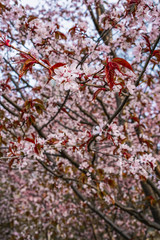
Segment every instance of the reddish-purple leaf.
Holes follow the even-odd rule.
[[[24,140],[32,143],[35,144],[35,140],[27,137],[27,138],[24,139]]]
[[[154,50],[153,53],[153,57],[154,55],[157,59],[157,61],[160,61],[160,50]]]
[[[13,164],[16,159],[17,158],[13,158],[9,161],[8,166],[9,164],[9,166],[10,171]]]
[[[121,58],[115,58],[111,60],[113,61],[111,62],[115,62],[120,65],[129,69],[133,72],[134,72],[132,67],[125,59]]]
[[[106,91],[106,88],[99,88],[93,95],[93,100],[95,100],[98,94],[102,91]]]
[[[41,145],[40,144],[36,144],[34,148],[35,153],[38,155],[39,155],[41,147]]]
[[[149,37],[147,35],[143,35],[144,40],[145,38],[146,44],[147,46],[149,51],[151,52],[151,46],[149,41]]]
[[[35,102],[39,103],[43,105],[43,101],[37,98],[32,101]]]
[[[36,19],[37,19],[37,17],[33,15],[30,15],[28,18],[28,23]]]
[[[105,71],[106,79],[111,90],[112,90],[112,89],[114,85],[115,79],[114,81],[115,68],[113,68],[113,64],[112,66],[110,61],[109,63],[107,58],[106,62],[107,62],[105,67]]]
[[[54,70],[67,64],[63,63],[60,62],[55,64],[50,68],[54,73]]]
[[[66,34],[63,34],[63,33],[59,31],[55,31],[55,38],[58,39],[62,39],[66,40],[68,38],[64,35]]]
[[[49,66],[50,66],[50,64],[48,60],[47,59],[43,59],[41,60],[45,63]]]
[[[23,75],[26,74],[26,73],[29,69],[32,74],[32,68],[35,63],[37,63],[37,61],[32,58],[31,58],[29,59],[28,59],[22,62],[24,62],[24,63],[21,69],[20,68],[19,77],[19,81]]]

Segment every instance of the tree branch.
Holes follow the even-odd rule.
[[[138,86],[143,75],[147,67],[152,56],[153,52],[155,49],[160,39],[160,35],[159,35],[156,40],[151,51],[149,56],[148,57],[146,61],[142,71],[137,80],[135,84],[136,88]]]
[[[57,116],[65,105],[67,101],[69,96],[70,91],[71,90],[67,91],[67,94],[64,100],[64,101],[58,110],[56,114],[52,117],[51,117],[49,121],[40,128],[40,130],[43,130],[43,128],[47,127]]]
[[[72,189],[79,198],[82,201],[86,203],[88,207],[102,219],[104,220],[106,224],[110,225],[115,231],[121,235],[124,239],[131,240],[131,239],[128,234],[124,233],[120,227],[119,227],[111,221],[108,217],[104,216],[102,212],[97,209],[85,199],[81,193],[72,185],[71,186]]]

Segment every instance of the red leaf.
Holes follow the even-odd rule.
[[[62,39],[66,40],[68,38],[64,35],[66,34],[63,34],[63,33],[59,31],[55,31],[55,38],[58,39]]]
[[[6,46],[11,47],[10,42],[10,40],[9,40],[4,37],[3,36],[1,41],[0,39],[0,46]]]
[[[32,136],[35,141],[35,137],[34,133],[31,133]]]
[[[98,94],[102,91],[107,91],[106,88],[99,88],[93,95],[93,100],[95,100]]]
[[[115,79],[114,74],[115,76],[115,70],[118,70],[121,74],[125,75],[120,69],[117,63],[112,62],[108,62],[108,59],[107,62],[105,69],[106,77],[108,84],[111,90],[115,84]]]
[[[119,65],[123,65],[122,66],[127,68],[131,70],[132,72],[133,70],[131,66],[125,59],[119,58],[115,58],[110,62],[108,62],[108,58],[107,57],[105,69],[106,79],[111,90],[112,90],[114,85],[115,85],[115,70],[117,70],[123,75],[127,76],[126,74],[122,72]],[[122,89],[123,88],[123,84],[119,84],[122,85]]]
[[[37,19],[37,17],[33,15],[30,15],[28,18],[28,23],[36,19]]]
[[[48,84],[51,79],[53,73],[55,73],[54,70],[67,64],[64,63],[57,63],[55,64],[47,70],[49,70],[49,78],[47,82]]]
[[[128,159],[132,156],[131,155],[128,151],[127,149],[122,149],[122,153],[125,158]]]
[[[43,101],[37,98],[33,100],[33,102],[37,102],[43,105]]]
[[[10,171],[13,164],[16,159],[17,158],[12,158],[9,163],[9,167]]]
[[[25,138],[24,140],[32,143],[35,144],[35,140],[30,138]]]
[[[38,86],[31,89],[33,90],[31,91],[38,92],[40,91],[42,87],[41,86]]]
[[[78,26],[73,26],[75,27],[70,28],[68,32],[70,33],[73,38],[74,33],[75,34],[77,27]]]
[[[53,144],[59,143],[59,140],[55,138],[52,138],[48,140],[47,143],[48,144],[52,145]]]
[[[35,153],[39,155],[40,152],[43,147],[43,145],[42,145],[38,143],[37,145],[36,143],[34,149]]]
[[[20,70],[19,77],[19,81],[23,75],[26,74],[26,73],[29,69],[32,74],[32,68],[35,63],[37,63],[37,61],[32,58],[26,60],[25,61],[21,69]]]
[[[108,62],[108,58],[107,60],[107,63],[105,69],[106,79],[111,90],[112,90],[112,89],[114,85],[115,80],[114,79],[115,69],[112,67],[111,69],[111,64],[110,63],[112,62]]]
[[[31,59],[31,57],[26,53],[20,53],[20,55],[23,59],[22,58],[19,62],[18,60],[18,63],[25,62],[26,59]]]
[[[127,68],[131,70],[133,72],[134,72],[131,65],[124,59],[122,58],[116,58],[112,59],[112,62],[116,62],[117,64],[122,65],[122,66]]]
[[[135,116],[131,116],[131,119],[136,122],[139,123],[139,118]]]
[[[50,66],[50,64],[48,60],[47,59],[43,59],[41,60],[45,63],[49,66]]]
[[[149,41],[149,37],[147,35],[143,35],[144,40],[145,38],[146,44],[147,46],[149,51],[151,52],[151,46]]]
[[[160,55],[160,50],[154,50],[153,52],[153,56]]]
[[[66,109],[64,108],[61,109],[61,110],[66,113],[68,113]]]
[[[153,170],[154,166],[152,162],[149,162],[150,165]]]
[[[67,64],[64,63],[57,63],[53,65],[50,69],[54,72],[54,69],[56,69],[65,65]]]
[[[37,143],[34,148],[35,153],[39,155],[39,148],[38,150]]]
[[[157,59],[157,61],[160,61],[160,50],[154,50],[153,53],[153,57],[154,55]]]
[[[128,4],[127,5],[126,16],[128,13],[133,14],[134,18],[135,17],[135,13],[137,9],[137,7],[140,2],[140,0],[127,0]]]

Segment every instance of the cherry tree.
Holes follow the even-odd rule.
[[[79,239],[116,239],[159,239],[160,221],[160,159],[159,154],[160,140],[160,78],[159,63],[160,59],[159,32],[159,21],[158,0],[120,0],[115,3],[97,0],[47,1],[43,2],[35,9],[27,5],[25,7],[15,0],[11,1],[0,1],[0,60],[1,64],[0,97],[0,190],[1,194],[0,203],[0,233],[3,239],[19,240],[26,239],[66,239],[70,240]]]

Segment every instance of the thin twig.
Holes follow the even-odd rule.
[[[69,96],[70,91],[71,90],[67,91],[67,94],[64,100],[64,101],[61,106],[58,110],[56,114],[52,117],[51,117],[49,121],[40,128],[40,130],[43,130],[43,128],[47,127],[57,116],[65,105],[67,101]]]

